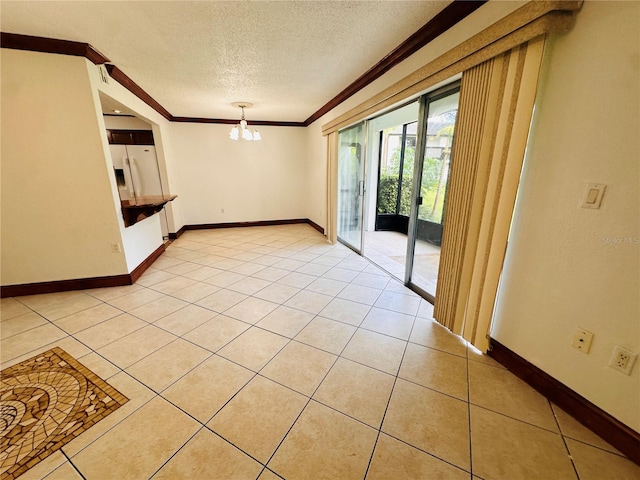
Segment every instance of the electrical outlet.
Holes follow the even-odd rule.
[[[112,243],[111,246],[112,252],[115,253],[120,253],[122,252],[121,247],[119,243]]]
[[[637,356],[634,352],[627,350],[620,346],[616,345],[614,348],[612,355],[609,362],[609,366],[626,374],[630,375]]]
[[[572,347],[575,348],[585,354],[588,354],[591,346],[594,334],[593,333],[579,327],[574,334],[572,342]]]

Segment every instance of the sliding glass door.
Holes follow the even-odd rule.
[[[435,297],[436,292],[443,227],[445,220],[444,215],[454,134],[459,98],[459,86],[425,96],[422,101],[421,120],[421,135],[419,140],[415,166],[417,177],[414,182],[414,193],[415,197],[410,226],[407,269],[407,282],[417,287],[429,297]]]
[[[338,168],[337,235],[340,241],[344,243],[359,253],[362,251],[363,223],[363,212],[365,184],[365,143],[366,127],[364,122],[338,133]]]

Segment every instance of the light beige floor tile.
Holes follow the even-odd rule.
[[[352,252],[353,254],[349,256],[342,261],[337,266],[341,268],[352,270],[360,272],[366,268],[371,264],[367,260]]]
[[[305,290],[302,290],[295,295],[284,304],[284,305],[311,313],[317,314],[334,298],[330,296]]]
[[[488,355],[478,350],[472,345],[468,343],[467,348],[467,358],[471,361],[482,363],[499,368],[505,369],[507,368]]]
[[[163,330],[151,325],[145,327],[119,339],[97,350],[98,353],[119,367],[124,369],[174,340],[175,336]]]
[[[210,284],[199,281],[193,285],[182,289],[177,290],[171,293],[171,296],[178,298],[187,302],[195,302],[201,299],[218,291],[220,288]]]
[[[19,301],[31,309],[37,311],[67,302],[71,302],[85,294],[84,292],[78,291],[68,291],[64,292],[60,292],[44,294],[20,296]]]
[[[404,356],[398,376],[404,379],[458,398],[466,402],[468,398],[467,373],[467,359],[426,347],[409,343]]]
[[[3,338],[0,343],[0,357],[4,368],[6,362],[19,356],[26,355],[33,351],[51,343],[62,339],[68,335],[65,332],[51,323],[47,323],[7,338]]]
[[[187,302],[168,296],[163,296],[163,297],[136,308],[129,311],[130,314],[148,322],[154,322],[159,319],[183,308],[188,305]]]
[[[255,297],[277,303],[284,303],[300,291],[300,289],[295,287],[276,283],[273,283],[258,292],[254,294]]]
[[[433,320],[421,318],[417,318],[410,336],[410,342],[415,343],[464,357],[466,357],[467,348],[466,343],[461,337],[453,334],[444,327]]]
[[[506,478],[516,480],[524,480],[533,478],[561,480],[575,480],[576,476],[564,444],[560,435],[472,405],[471,410],[471,426],[473,465],[474,473],[482,478],[491,479]]]
[[[423,299],[422,299],[420,303],[420,306],[417,314],[418,318],[433,319],[433,313],[434,305]]]
[[[164,397],[203,423],[207,421],[253,377],[254,373],[221,357],[214,355],[196,367],[162,393]]]
[[[12,317],[12,318],[2,321],[0,325],[0,332],[3,338],[7,338],[45,324],[49,324],[49,321],[40,315],[27,309],[27,312],[21,315]]]
[[[297,269],[296,272],[301,273],[317,276],[319,277],[331,269],[331,267],[318,264],[314,263],[306,263],[306,264]],[[306,257],[306,255],[298,255],[298,257]]]
[[[204,298],[195,303],[198,305],[213,311],[220,313],[225,312],[225,311],[248,297],[246,295],[226,289],[222,289]]]
[[[401,313],[388,310],[373,306],[360,326],[363,328],[404,340],[408,340],[411,332],[415,317]]]
[[[204,280],[209,284],[214,285],[221,288],[225,288],[245,278],[245,276],[234,272],[224,271],[223,272],[215,275]],[[218,267],[219,263],[215,263],[216,268],[221,268],[223,267]]]
[[[164,271],[177,275],[183,275],[194,270],[200,268],[199,264],[191,262],[190,260],[206,255],[203,253],[190,252],[186,252],[180,255],[180,260],[185,260],[185,262],[168,268],[164,269]]]
[[[287,388],[260,376],[256,376],[253,380],[238,393],[223,409],[219,411],[207,425],[214,431],[232,443],[262,462],[266,462],[275,450],[307,402],[307,398]]]
[[[327,318],[356,326],[360,325],[369,311],[371,306],[339,298],[335,298],[318,314],[326,318]]]
[[[64,330],[72,334],[95,325],[103,321],[107,320],[123,313],[122,311],[106,303],[102,303],[100,304],[72,315],[64,317],[56,321],[55,324]]]
[[[406,444],[384,434],[380,434],[367,476],[367,480],[385,480],[392,479],[415,480],[429,479],[440,480],[469,480],[469,473],[453,466]]]
[[[311,401],[289,433],[268,465],[276,473],[289,480],[317,478],[349,480],[360,480],[364,477],[377,435],[375,430],[316,402]]]
[[[211,351],[214,352],[218,350],[248,329],[250,325],[223,315],[219,315],[206,322],[182,336],[183,338]]]
[[[252,479],[256,478],[263,466],[215,434],[206,429],[202,429],[152,478],[170,480],[181,479],[217,479],[221,480]]]
[[[9,319],[32,311],[25,305],[14,298],[0,298],[0,321],[8,320]]]
[[[158,284],[170,279],[175,278],[175,275],[165,271],[155,268],[151,269],[150,267],[136,282],[137,285],[147,287],[151,287]]]
[[[61,318],[87,309],[94,306],[99,305],[101,301],[87,294],[81,293],[62,302],[58,302],[35,309],[38,313],[49,320],[54,321]]]
[[[269,281],[276,281],[288,275],[289,275],[289,271],[268,266],[268,267],[252,275],[253,277]],[[258,260],[259,263],[266,261],[266,256]],[[276,259],[273,263],[281,260],[274,257],[271,257]]]
[[[122,371],[121,369],[98,354],[95,351],[81,357],[75,357],[82,364],[101,378],[106,380]]]
[[[279,306],[274,310],[258,322],[256,326],[284,336],[290,338],[294,337],[314,318],[314,314],[283,306]]]
[[[257,480],[281,480],[281,477],[279,476],[267,469],[264,469],[262,473],[260,475]]]
[[[361,329],[358,329],[342,353],[341,356],[391,374],[396,375],[398,371],[407,342],[380,334]]]
[[[385,290],[381,293],[374,306],[413,316],[417,315],[421,299],[420,297],[406,295]]]
[[[295,341],[289,343],[261,370],[260,374],[307,396],[311,396],[336,360],[336,356],[321,350]]]
[[[188,305],[188,306],[162,318],[153,323],[154,325],[177,335],[181,336],[199,326],[218,315],[218,314],[202,307],[195,305]]]
[[[395,279],[391,279],[391,281],[385,286],[384,290],[388,292],[392,292],[418,298],[422,300],[420,296],[411,290],[402,283]],[[377,271],[381,272],[380,270]]]
[[[46,458],[29,469],[18,478],[21,480],[41,480],[67,461],[61,451],[56,451]]]
[[[180,378],[206,359],[212,354],[208,351],[193,344],[181,339],[177,339],[144,358],[127,368],[127,372],[143,383],[157,392],[160,392]]]
[[[345,414],[355,418],[377,429],[379,428],[390,397],[394,382],[394,377],[384,373],[340,357],[318,389],[313,398]]]
[[[162,293],[148,289],[143,289],[111,299],[106,302],[121,310],[126,311],[132,310],[142,305],[158,299],[162,297]]]
[[[129,375],[125,372],[121,372],[108,379],[108,383],[123,395],[129,399],[125,404],[94,425],[63,447],[64,452],[69,456],[75,455],[141,407],[154,397],[155,393]]]
[[[71,459],[85,478],[115,479],[134,478],[148,478],[164,464],[199,428],[199,424],[163,399],[156,397]],[[135,455],[134,452],[144,452],[144,455]]]
[[[376,288],[379,289],[385,289],[390,280],[389,276],[362,272],[357,275],[352,281],[353,284]]]
[[[223,271],[212,267],[204,266],[199,266],[199,268],[183,274],[184,276],[193,280],[199,281],[203,281]]]
[[[548,400],[524,382],[507,370],[493,367],[477,362],[469,362],[469,397],[471,403],[538,426],[555,432],[559,430]]]
[[[342,351],[354,334],[356,327],[320,317],[315,317],[295,338],[296,340],[332,353],[337,355]]]
[[[307,290],[331,296],[335,296],[346,287],[348,283],[330,279],[326,278],[319,278],[313,282],[306,287],[306,291]]]
[[[604,480],[635,479],[640,478],[640,467],[627,458],[608,452],[596,448],[571,439],[566,439],[566,442],[581,480]]]
[[[18,356],[8,361],[2,361],[2,369],[6,368],[28,359],[42,352],[45,352],[55,347],[61,348],[75,358],[79,358],[91,352],[92,350],[69,335],[60,339],[56,339],[53,336],[53,341],[26,353]]]
[[[249,297],[225,311],[225,315],[249,323],[254,324],[270,313],[278,307],[278,304],[257,298]]]
[[[144,321],[125,313],[112,318],[87,329],[80,331],[73,336],[95,350],[129,334],[130,333],[148,325],[148,323]]]
[[[322,277],[345,282],[351,282],[359,273],[359,272],[351,270],[341,268],[335,267],[325,273]]]
[[[326,255],[321,255],[316,258],[312,260],[311,259],[311,263],[316,263],[322,265],[328,266],[332,268],[340,262],[340,259]],[[311,251],[308,248],[307,251]]]
[[[618,450],[611,445],[595,433],[556,405],[552,403],[551,405],[563,435],[579,441],[608,451],[613,453],[620,454]]]
[[[111,300],[120,296],[123,296],[145,288],[137,283],[133,285],[126,285],[122,286],[101,288],[85,290],[84,292],[90,295],[103,301]]]
[[[315,281],[317,277],[310,275],[296,272],[292,272],[276,281],[277,283],[301,289],[304,288],[314,281]]]
[[[373,305],[375,303],[382,292],[382,290],[364,286],[350,284],[338,294],[338,297],[357,302],[369,305]]]
[[[252,275],[267,267],[267,266],[253,263],[249,261],[230,270],[233,272],[238,273],[244,275]],[[240,256],[245,257],[246,260],[249,256],[254,257],[254,255],[252,254],[243,253],[243,254],[236,256],[236,258]]]
[[[287,270],[291,271],[295,271],[301,267],[305,265],[305,262],[295,260],[288,258],[283,258],[282,260],[274,264],[273,263],[273,267]]]
[[[69,462],[65,462],[45,477],[44,476],[44,480],[81,480],[83,479]]]
[[[149,288],[162,293],[167,294],[189,287],[197,283],[196,281],[185,277],[180,276],[177,276],[151,286]]]
[[[261,279],[252,277],[247,277],[229,286],[228,289],[248,295],[253,295],[272,284],[271,282],[266,280]]]
[[[254,327],[250,328],[217,352],[221,356],[252,370],[257,372],[267,364],[290,340],[288,338]]]
[[[165,255],[162,255],[154,262],[153,267],[159,269],[164,270],[167,268],[178,265],[185,262],[181,260],[169,257]],[[186,247],[187,243],[186,242],[182,244],[175,245],[182,248]]]
[[[387,412],[382,427],[382,431],[407,443],[466,470],[470,468],[469,420],[467,403],[411,383],[398,379],[395,385]]]

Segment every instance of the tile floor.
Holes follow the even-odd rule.
[[[2,299],[2,368],[58,345],[129,398],[129,402],[23,475],[23,479],[179,479],[470,479],[640,479],[640,468],[489,358],[476,352],[431,320],[431,306],[381,270],[341,245],[331,245],[307,225],[185,232],[133,286]]]

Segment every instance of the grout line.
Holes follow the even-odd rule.
[[[66,459],[67,461],[83,480],[86,480],[86,478],[79,469],[72,461],[70,457],[68,457],[64,450],[62,446],[59,450]],[[54,472],[50,472],[47,476],[51,474]],[[58,469],[59,467],[54,470],[54,471]]]
[[[550,400],[547,399],[548,404],[552,412],[553,417],[556,423],[557,427],[568,457],[570,461],[575,474],[577,479],[580,480],[580,476],[577,469],[571,452],[569,448],[564,435],[555,411],[552,404]]]

